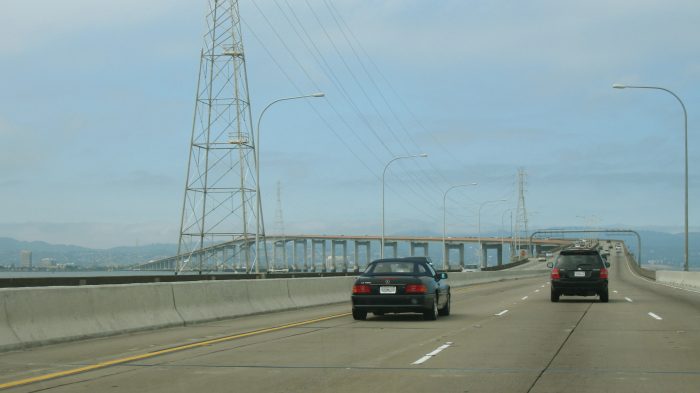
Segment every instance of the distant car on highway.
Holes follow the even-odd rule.
[[[369,311],[378,316],[388,313],[422,313],[425,320],[435,320],[439,315],[446,316],[450,314],[451,301],[450,286],[447,280],[448,276],[445,272],[437,273],[428,259],[423,257],[409,257],[405,258],[388,258],[376,260],[370,263],[365,271],[356,280],[352,289],[352,310],[353,318],[357,320],[365,320]]]
[[[551,278],[551,302],[558,302],[561,295],[574,296],[599,296],[601,302],[608,302],[609,297],[608,290],[608,268],[610,264],[605,262],[596,249],[567,249],[562,250],[555,263],[548,263],[548,267],[552,268],[550,276]]]

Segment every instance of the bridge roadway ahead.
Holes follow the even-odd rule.
[[[563,297],[559,303],[550,303],[548,276],[464,287],[453,291],[453,315],[429,323],[413,315],[374,317],[355,322],[348,314],[349,304],[336,305],[263,315],[115,337],[62,344],[0,354],[0,384],[96,364],[117,359],[120,364],[8,389],[14,392],[298,392],[568,392],[697,392],[700,385],[700,293],[668,288],[633,276],[621,257],[611,257],[610,302],[606,304],[592,298]],[[234,336],[227,340],[151,357],[127,358],[223,336]],[[329,319],[243,336],[234,335],[334,315]]]

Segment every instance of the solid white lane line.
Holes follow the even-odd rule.
[[[630,297],[625,297],[625,300],[629,302],[633,302],[632,299],[628,298]]]
[[[507,313],[510,310],[505,309],[507,310],[500,311],[502,312],[495,314],[493,315],[500,316],[501,316]]]
[[[661,317],[657,315],[652,312],[649,312],[648,315],[649,315],[657,320],[661,320],[664,318],[661,318]]]
[[[412,363],[412,365],[416,365],[421,364],[428,360],[453,344],[452,342],[447,342],[447,343],[439,347],[433,351],[429,353]]]
[[[525,296],[521,298],[521,300],[525,300],[529,297],[527,296]]]

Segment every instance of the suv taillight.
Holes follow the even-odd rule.
[[[371,293],[371,289],[370,285],[364,284],[355,284],[357,285],[353,285],[352,292],[354,294],[367,294]]]
[[[552,269],[551,274],[551,279],[560,279],[560,276],[559,269],[556,267]]]
[[[425,285],[421,284],[407,284],[405,288],[405,293],[410,294],[423,294],[427,292],[427,288]]]
[[[600,276],[599,276],[602,280],[602,278],[607,279],[608,277],[608,270],[605,268],[601,268],[600,272]]]

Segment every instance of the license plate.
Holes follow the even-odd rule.
[[[395,294],[396,292],[396,287],[394,286],[380,286],[380,294]]]
[[[587,274],[583,271],[575,271],[574,273],[574,277],[585,277],[586,275]]]

